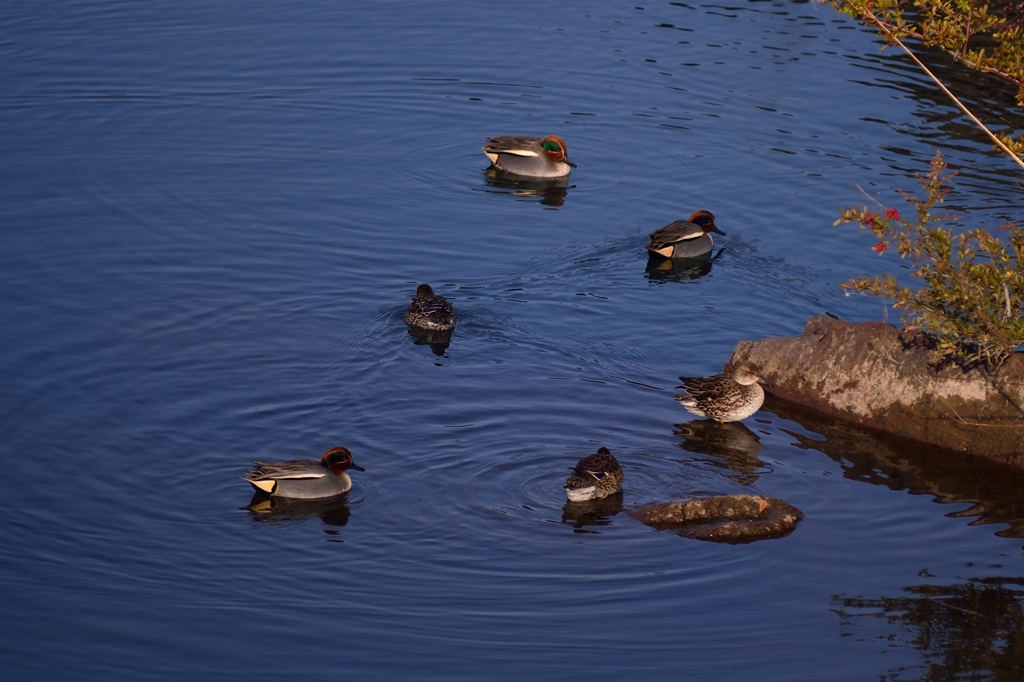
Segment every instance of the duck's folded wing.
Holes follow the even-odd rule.
[[[274,463],[253,462],[257,466],[246,475],[247,480],[264,480],[271,479],[275,480],[292,479],[318,479],[323,477],[328,473],[328,469],[318,463],[311,460],[297,460],[284,462]]]
[[[697,238],[704,234],[703,229],[694,223],[687,221],[677,221],[653,232],[649,235],[652,246],[663,246]]]
[[[440,297],[434,297],[434,298],[422,301],[420,305],[420,309],[424,314],[433,315],[448,313],[453,309],[447,300]]]
[[[504,136],[488,139],[483,148],[485,152],[508,154],[512,155],[528,157],[535,157],[539,156],[538,151],[530,149],[534,140],[527,138]]]
[[[678,387],[684,389],[693,397],[698,399],[714,392],[718,385],[717,376],[715,377],[680,377],[681,385]]]

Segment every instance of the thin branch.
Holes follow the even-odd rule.
[[[959,423],[968,426],[995,428],[1024,428],[1024,424],[987,424],[965,420],[953,407],[947,404],[949,408],[955,416],[955,420]]]
[[[971,14],[973,10],[973,2],[969,2],[968,5],[967,20],[965,29],[964,42],[961,52],[960,59],[965,60],[971,33]]]
[[[852,184],[868,199],[876,204],[880,209],[885,210],[886,207],[875,197],[873,197],[866,192],[856,181],[852,181]]]
[[[995,144],[1007,154],[1020,166],[1024,169],[1024,162],[978,119],[974,115],[914,54],[895,34],[887,24],[883,22],[873,13],[865,7],[864,13],[874,21],[885,34],[886,38],[901,47],[911,58],[939,87],[946,95],[950,97],[965,114],[991,138]]]

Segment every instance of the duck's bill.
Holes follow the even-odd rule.
[[[711,228],[711,231],[715,232],[724,236],[727,236],[727,234],[719,229],[716,226]]]
[[[567,158],[563,158],[563,162],[573,168],[575,168],[578,166],[573,162],[571,161]]]
[[[365,472],[365,469],[362,467],[353,463],[350,466],[350,468],[356,470],[356,471]]]

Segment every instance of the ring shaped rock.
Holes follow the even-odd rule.
[[[717,496],[645,506],[632,512],[633,516],[644,524],[657,529],[671,531],[683,536],[709,541],[738,544],[783,537],[791,533],[803,516],[801,511],[780,499],[743,495]]]

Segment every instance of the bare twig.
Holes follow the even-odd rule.
[[[950,411],[955,415],[955,420],[959,423],[967,426],[995,428],[1024,428],[1024,424],[988,424],[977,422],[967,421],[951,406],[949,406]]]
[[[1024,168],[1024,162],[993,133],[951,92],[945,86],[914,54],[899,38],[891,29],[889,25],[882,21],[869,10],[865,8],[863,13],[873,20],[884,33],[887,39],[900,46],[911,58],[967,116],[991,138],[995,144],[1014,160],[1018,165]]]

